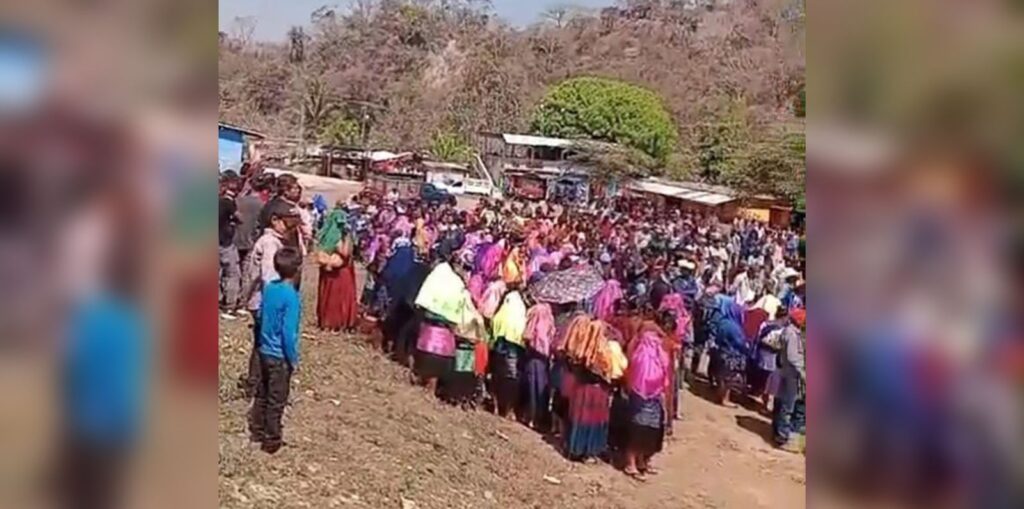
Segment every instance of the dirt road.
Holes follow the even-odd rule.
[[[412,509],[437,508],[732,508],[739,509],[772,508],[794,509],[806,507],[804,457],[775,450],[765,441],[769,420],[749,410],[722,408],[693,393],[684,394],[684,419],[675,423],[675,437],[653,463],[662,472],[644,483],[631,480],[607,464],[585,465],[567,461],[537,433],[482,411],[465,411],[445,405],[424,391],[409,384],[407,371],[379,354],[361,338],[320,332],[314,328],[315,274],[310,270],[305,285],[301,366],[293,380],[292,401],[285,416],[286,447],[273,457],[265,454],[247,440],[245,417],[249,402],[242,400],[234,383],[245,368],[251,338],[247,320],[221,321],[219,485],[222,508],[346,507]]]

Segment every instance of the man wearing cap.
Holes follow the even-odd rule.
[[[804,334],[806,323],[806,312],[802,309],[791,309],[788,322],[782,332],[778,358],[779,372],[781,378],[772,418],[773,438],[776,446],[790,452],[801,452],[800,437],[793,437],[792,433],[803,435],[805,426],[805,398],[806,388],[805,345]]]
[[[786,309],[803,308],[803,300],[798,290],[802,290],[803,285],[800,280],[800,273],[795,270],[790,268],[783,273],[783,289],[779,296],[779,300]]]
[[[656,261],[651,270],[651,283],[648,301],[653,309],[659,309],[662,299],[673,290],[669,280],[665,272],[665,262],[660,259]]]
[[[699,285],[694,275],[696,267],[695,263],[688,259],[682,258],[677,261],[677,266],[679,270],[678,274],[673,281],[673,289],[682,296],[688,312],[693,313],[695,303],[699,293],[700,289]]]

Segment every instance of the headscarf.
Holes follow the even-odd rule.
[[[422,217],[415,220],[413,243],[421,254],[427,254],[431,244],[431,239],[426,226],[425,220]]]
[[[524,281],[524,270],[519,249],[518,247],[514,247],[507,256],[501,268],[501,275],[506,284],[511,285],[516,283],[520,283]]]
[[[542,247],[537,247],[529,251],[529,261],[526,267],[527,280],[532,279],[534,275],[540,273],[543,265],[549,261],[547,250]]]
[[[406,215],[402,214],[404,215],[399,215],[393,220],[392,225],[392,230],[396,230],[400,232],[401,236],[408,237],[410,236],[413,229],[413,226]]]
[[[493,318],[499,307],[502,301],[502,297],[506,290],[506,286],[504,282],[500,280],[496,280],[489,284],[485,290],[479,308],[480,313],[486,318]]]
[[[542,355],[547,357],[550,353],[550,346],[555,334],[555,324],[551,307],[546,303],[537,303],[528,310],[526,317],[526,327],[523,336],[529,346]]]
[[[316,193],[312,200],[312,204],[319,214],[324,214],[327,210],[328,206],[327,201],[322,194]]]
[[[478,267],[480,271],[486,279],[493,279],[499,276],[498,271],[501,264],[504,247],[504,241],[498,241],[488,246],[485,250],[481,260],[478,261]]]
[[[667,310],[673,313],[676,323],[675,335],[678,340],[682,341],[689,329],[690,315],[686,308],[683,296],[677,293],[671,293],[663,297],[658,310]]]
[[[661,395],[665,390],[669,360],[665,351],[662,347],[662,339],[657,333],[648,330],[640,335],[635,345],[631,349],[628,368],[626,372],[626,380],[629,390],[644,399],[650,399]]]
[[[595,295],[591,309],[592,313],[597,319],[607,321],[611,318],[614,312],[614,306],[615,302],[622,299],[623,295],[619,282],[614,279],[607,279],[599,292]]]
[[[471,319],[476,312],[469,294],[462,279],[456,274],[448,263],[439,263],[429,274],[424,281],[415,300],[416,305],[450,323],[460,325]]]
[[[718,310],[714,326],[717,332],[715,339],[718,346],[724,349],[736,352],[742,352],[746,350],[746,342],[745,335],[742,329],[742,307],[731,298],[723,294],[715,295]]]
[[[484,274],[484,261],[486,258],[490,249],[493,244],[487,240],[483,240],[476,246],[473,258],[473,272],[475,273]]]
[[[320,250],[328,253],[333,252],[337,249],[337,245],[344,237],[348,229],[347,221],[348,221],[347,215],[343,209],[339,208],[334,208],[325,219],[323,225],[317,235],[318,247]]]

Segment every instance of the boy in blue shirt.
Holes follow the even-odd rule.
[[[250,429],[252,441],[261,442],[263,451],[272,454],[282,447],[282,415],[288,399],[291,376],[298,362],[298,345],[301,301],[296,286],[300,273],[302,258],[298,250],[286,246],[274,254],[274,267],[280,278],[266,285],[262,291],[261,318],[258,345],[260,376],[250,416]]]

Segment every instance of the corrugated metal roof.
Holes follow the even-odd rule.
[[[630,181],[627,187],[633,190],[686,200],[713,206],[733,201],[734,197],[724,194],[713,192],[686,188],[684,183],[679,183],[675,185],[668,184],[652,179]]]
[[[511,134],[501,134],[505,143],[515,145],[537,146],[558,147],[566,147],[570,146],[574,143],[572,140],[529,135]]]
[[[250,136],[262,138],[265,138],[265,135],[256,131],[250,129],[235,125],[224,122],[218,122],[218,128],[221,129],[221,128],[231,130],[237,131]]]

